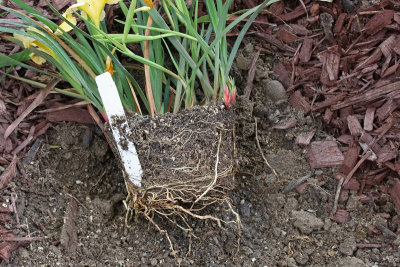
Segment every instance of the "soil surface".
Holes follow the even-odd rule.
[[[189,223],[196,237],[191,239],[172,222],[162,222],[162,228],[168,230],[172,243],[182,259],[181,266],[395,266],[400,264],[400,238],[391,234],[384,218],[384,213],[392,214],[396,212],[390,201],[383,203],[362,203],[357,192],[344,189],[338,205],[353,211],[346,222],[340,223],[330,219],[330,211],[333,205],[338,181],[334,178],[332,169],[312,170],[306,160],[306,150],[294,144],[295,137],[303,132],[315,131],[315,140],[334,140],[325,133],[319,122],[292,109],[285,100],[286,96],[270,70],[275,59],[268,55],[263,55],[258,59],[253,94],[249,100],[239,96],[236,106],[237,170],[234,189],[229,193],[234,208],[241,215],[242,231],[239,253],[236,258],[237,232],[232,224],[218,226],[216,222],[191,219]],[[20,224],[15,236],[33,236],[44,237],[44,241],[37,241],[19,249],[8,262],[2,262],[0,266],[176,266],[168,241],[147,219],[140,215],[126,222],[124,202],[126,195],[124,180],[118,164],[102,134],[91,126],[67,123],[58,125],[47,140],[43,140],[34,158],[25,163],[26,177],[16,177],[3,195],[17,195],[16,205]],[[238,88],[244,88],[254,48],[249,42],[238,56],[237,65],[233,70]],[[383,234],[372,232],[371,225],[381,227]],[[266,161],[277,171],[277,178],[267,165]],[[294,121],[296,126],[281,130]],[[3,206],[9,205],[10,199],[4,199]],[[256,133],[261,149],[256,144]],[[296,182],[300,179],[304,181],[301,185]],[[213,210],[222,214],[224,210]]]

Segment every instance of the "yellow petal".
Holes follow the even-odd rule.
[[[119,2],[121,0],[77,0],[77,3],[69,7],[64,15],[65,16],[69,14],[74,14],[72,13],[78,9],[82,10],[82,16],[85,18],[89,17],[96,26],[99,26],[101,20],[104,19],[105,14],[104,13],[104,8],[105,4],[115,4]]]
[[[29,48],[34,40],[33,38],[23,35],[17,34],[14,33],[14,38],[15,38],[21,41],[24,47],[25,48]]]
[[[78,8],[85,12],[87,15],[93,22],[96,26],[99,26],[101,18],[101,15],[103,11],[105,5],[107,1],[105,0],[78,0],[78,4],[80,5]]]
[[[32,42],[33,45],[39,49],[37,50],[39,50],[46,53],[52,57],[56,59],[57,59],[57,57],[53,50],[51,49],[50,48],[39,41],[38,40],[34,40],[36,41]]]
[[[49,55],[55,59],[57,60],[57,57],[53,50],[48,47],[41,42],[40,41],[28,36],[18,34],[14,34],[14,37],[22,42],[24,47],[27,48],[34,47],[39,50]],[[43,64],[46,60],[38,55],[32,52],[29,56],[35,63],[39,65]],[[44,35],[43,32],[36,28],[31,26],[27,27],[27,32],[35,32]],[[50,28],[44,25],[40,26],[46,29],[51,32]]]
[[[110,56],[107,56],[106,60],[105,64],[106,62],[106,67],[105,72],[109,72],[112,76],[116,71],[113,68],[112,60]],[[117,48],[112,48],[114,49],[110,52],[113,54],[115,53],[116,49]]]
[[[67,22],[63,22],[63,23],[59,25],[59,28],[60,28],[66,32],[68,32],[72,30],[73,29]],[[77,23],[77,21],[75,17],[71,14],[67,14],[65,17],[68,21],[74,25],[78,24]],[[61,36],[62,32],[60,29],[56,29],[58,30],[54,33]]]
[[[85,1],[77,1],[79,2],[75,4],[70,6],[65,12],[63,15],[65,17],[70,14],[72,14],[81,7],[85,5]]]
[[[45,63],[46,61],[45,59],[41,57],[34,53],[32,53],[29,55],[33,62],[34,62],[39,65],[41,65]]]
[[[153,7],[153,1],[151,0],[143,0],[150,8],[151,10]]]
[[[111,58],[108,56],[107,55],[106,63],[106,67],[105,72],[109,72],[112,76],[116,71],[113,68],[113,66]]]
[[[43,35],[42,31],[32,26],[29,26],[27,29],[27,31],[31,31],[42,34]],[[44,25],[41,25],[41,27],[47,29],[50,33],[51,31],[51,30],[48,26]]]
[[[145,11],[151,11],[149,10],[153,9],[147,6],[143,6],[137,9],[135,9],[135,14],[136,12]]]

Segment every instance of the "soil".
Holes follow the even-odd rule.
[[[312,170],[306,162],[306,149],[293,144],[296,135],[315,130],[315,140],[334,139],[325,133],[319,122],[292,109],[287,103],[278,86],[270,86],[268,82],[274,79],[271,69],[275,59],[268,55],[263,55],[258,59],[252,99],[238,98],[236,108],[237,149],[235,187],[228,193],[233,205],[241,217],[242,231],[239,253],[236,258],[237,234],[234,226],[229,224],[219,227],[215,221],[190,219],[189,223],[195,236],[191,238],[171,221],[160,222],[162,228],[167,230],[176,250],[182,258],[181,266],[395,266],[400,264],[400,239],[396,235],[375,233],[370,226],[379,225],[385,229],[389,228],[382,214],[396,212],[390,201],[383,203],[363,203],[359,201],[362,197],[354,191],[344,190],[339,202],[340,206],[352,211],[346,223],[339,223],[330,219],[330,210],[333,204],[338,181],[333,177],[334,169]],[[91,126],[67,123],[61,124],[42,143],[34,158],[25,165],[26,177],[16,177],[4,193],[8,197],[14,192],[18,198],[16,203],[20,227],[13,233],[18,236],[44,236],[44,241],[36,241],[18,249],[8,262],[1,262],[2,266],[176,266],[177,262],[165,237],[144,216],[137,216],[126,223],[124,202],[126,195],[124,180],[118,164],[102,134]],[[238,57],[238,62],[233,71],[238,88],[244,88],[253,50],[249,41]],[[273,129],[286,124],[296,120],[296,126],[284,130]],[[304,183],[293,190],[287,187],[306,176]],[[262,151],[257,147],[255,119],[257,119],[257,133]],[[275,176],[264,160],[262,154],[279,176]],[[223,210],[216,209],[212,212],[223,214]],[[8,205],[10,200],[4,199],[3,206]]]

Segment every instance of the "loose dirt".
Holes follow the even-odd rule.
[[[251,101],[239,97],[236,109],[237,149],[235,187],[229,194],[233,205],[240,215],[242,223],[242,236],[238,257],[234,259],[237,237],[234,226],[219,227],[216,222],[191,219],[189,223],[196,237],[191,239],[172,222],[161,222],[163,228],[168,230],[175,248],[182,257],[182,266],[395,266],[400,264],[399,238],[390,234],[373,233],[371,225],[380,225],[385,229],[390,228],[379,214],[395,214],[395,209],[390,201],[379,203],[362,203],[356,191],[344,190],[339,201],[340,206],[352,211],[347,222],[341,224],[330,219],[330,210],[333,204],[338,181],[334,178],[332,169],[312,170],[306,162],[306,149],[294,145],[294,138],[301,133],[315,130],[315,140],[333,139],[326,134],[318,122],[295,111],[286,102],[280,92],[271,92],[271,86],[266,86],[268,81],[275,80],[270,70],[275,59],[262,54],[257,63],[256,79]],[[16,194],[18,198],[16,203],[20,224],[16,236],[43,236],[45,239],[20,248],[8,262],[1,262],[2,266],[177,266],[168,242],[144,216],[137,216],[128,222],[130,227],[126,227],[124,202],[126,193],[123,177],[117,162],[101,133],[90,126],[69,124],[58,124],[47,140],[43,140],[38,153],[25,167],[27,176],[15,178],[3,195]],[[250,42],[238,57],[239,61],[234,71],[238,88],[242,88],[246,85],[247,70],[253,49]],[[255,118],[258,122],[257,135],[265,158],[280,176],[275,176],[262,157],[255,138]],[[284,130],[274,129],[286,124],[296,120],[296,126]],[[306,181],[292,190],[287,187],[302,178]],[[223,215],[223,209],[214,211]],[[4,198],[3,205],[10,203]]]

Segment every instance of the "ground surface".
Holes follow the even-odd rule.
[[[388,229],[399,229],[400,219],[386,194],[379,203],[364,200],[370,196],[358,195],[356,191],[342,190],[339,206],[351,211],[348,220],[342,223],[330,219],[330,211],[333,205],[338,181],[333,177],[334,169],[312,170],[306,160],[306,149],[295,145],[295,136],[315,130],[314,140],[333,140],[318,121],[295,111],[285,102],[287,96],[272,72],[277,53],[267,55],[262,55],[257,62],[253,94],[249,100],[240,96],[236,105],[237,169],[234,188],[229,195],[235,208],[241,216],[242,232],[239,252],[235,258],[238,234],[233,225],[225,225],[223,230],[212,221],[189,221],[197,238],[193,238],[190,252],[187,256],[190,244],[188,236],[168,222],[159,222],[163,229],[167,229],[172,241],[182,260],[182,266],[400,266],[400,239]],[[124,201],[126,194],[125,185],[118,164],[102,134],[93,127],[80,124],[61,123],[45,137],[41,137],[40,148],[32,159],[25,163],[26,177],[16,176],[3,192],[2,206],[6,207],[12,202],[8,196],[15,196],[19,225],[15,225],[17,218],[12,212],[12,220],[3,226],[19,237],[44,237],[44,241],[35,241],[15,251],[8,262],[1,262],[0,266],[176,266],[177,262],[172,255],[167,240],[144,218],[139,216],[128,221],[130,228],[126,226]],[[238,88],[243,89],[255,50],[250,41],[246,40],[245,48],[239,53],[233,72]],[[256,118],[260,145],[267,160],[279,175],[278,179],[266,164],[257,145],[255,123]],[[392,222],[398,225],[389,225],[385,219],[388,215],[393,217]],[[304,180],[303,184],[295,187],[298,180]],[[224,215],[222,210],[213,210],[218,214]]]
[[[271,73],[273,57],[262,55],[257,64],[253,102],[240,97],[236,106],[237,144],[238,153],[235,189],[230,192],[231,199],[242,219],[242,237],[238,257],[234,259],[237,237],[234,227],[219,228],[214,222],[190,221],[196,236],[192,241],[191,253],[186,256],[189,246],[189,239],[182,231],[165,222],[162,226],[169,231],[172,241],[183,260],[181,266],[395,266],[400,264],[399,239],[390,235],[376,235],[368,226],[386,223],[378,213],[394,213],[394,207],[390,202],[378,204],[360,202],[356,192],[345,190],[339,204],[353,211],[347,223],[338,223],[329,219],[329,212],[333,204],[337,183],[330,169],[312,170],[307,163],[305,149],[294,145],[294,137],[303,132],[316,130],[315,138],[328,138],[318,122],[291,109],[278,89],[273,89],[267,81],[275,79]],[[15,234],[19,236],[44,236],[44,240],[31,243],[15,252],[9,262],[2,262],[1,266],[173,266],[178,264],[171,254],[168,242],[147,220],[140,216],[130,221],[131,228],[126,227],[123,201],[125,197],[125,186],[116,161],[102,135],[90,126],[75,124],[59,124],[42,145],[33,160],[25,165],[27,178],[15,178],[3,195],[15,193],[17,197],[16,205],[21,226]],[[238,86],[243,88],[253,47],[248,44],[238,57],[237,65],[234,70]],[[255,119],[258,119],[258,137],[265,157],[279,174],[279,178],[275,177],[263,159],[255,139]],[[311,175],[303,185],[289,192],[284,188],[306,175]],[[298,125],[286,130],[272,129],[295,119]],[[376,248],[364,248],[372,245]]]

